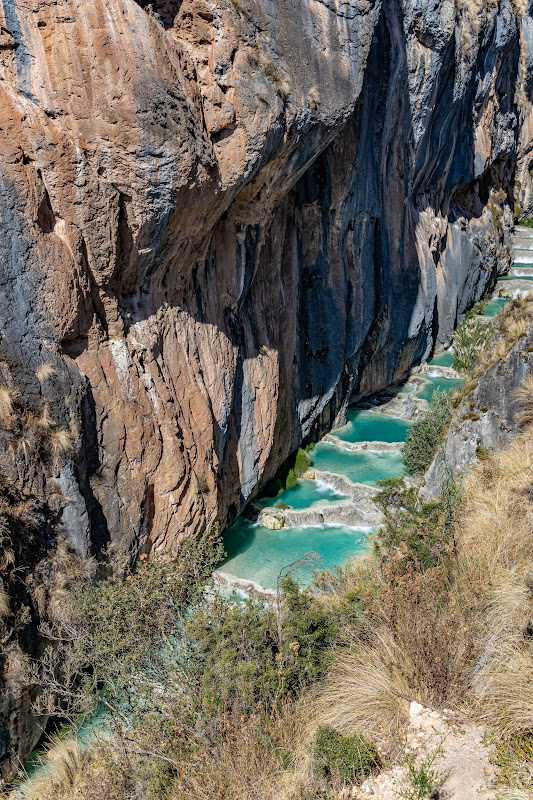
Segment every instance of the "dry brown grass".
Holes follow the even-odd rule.
[[[35,374],[40,383],[42,383],[48,380],[56,374],[56,371],[50,362],[44,362],[35,370]]]
[[[320,725],[328,725],[343,733],[351,733],[357,729],[379,742],[386,745],[408,718],[409,702],[408,698],[413,697],[413,691],[405,677],[409,672],[406,655],[387,629],[383,627],[374,634],[371,643],[361,645],[354,651],[340,654],[325,686],[316,696],[311,713],[311,728],[316,729]]]
[[[90,581],[94,578],[97,568],[97,562],[93,557],[79,558],[70,548],[67,541],[63,538],[59,538],[55,550],[50,554],[49,559],[53,577],[53,587],[51,587],[49,606],[49,614],[56,622],[65,621],[68,617],[68,594],[67,587],[76,583]]]
[[[518,389],[515,390],[514,397],[521,407],[520,410],[515,413],[515,418],[519,424],[522,427],[533,422],[533,375],[529,375],[524,380]]]
[[[27,463],[35,453],[38,445],[38,436],[36,435],[36,431],[31,428],[26,428],[16,440],[16,452],[21,455]]]
[[[523,317],[509,323],[507,328],[509,337],[513,340],[517,340],[522,337],[525,333],[527,329],[530,320]]]
[[[269,746],[265,746],[265,732],[254,716],[246,720],[231,715],[223,720],[224,736],[216,748],[207,740],[204,746],[197,742],[192,753],[189,749],[190,741],[183,739],[183,751],[172,754],[167,762],[161,756],[165,753],[164,731],[145,727],[143,738],[132,742],[108,737],[103,741],[96,741],[85,751],[75,739],[54,740],[42,759],[43,775],[24,784],[24,799],[29,800],[128,800],[140,797],[170,800],[271,800],[282,797],[282,779],[285,774],[279,759],[279,751],[293,746],[300,720],[292,709],[289,718],[282,713],[271,721],[268,732]],[[16,800],[13,795],[7,800]]]
[[[13,420],[13,416],[14,406],[13,402],[16,395],[15,391],[12,387],[2,386],[0,389],[0,424],[4,427],[9,427]]]
[[[73,436],[71,432],[63,428],[51,431],[49,437],[49,444],[52,455],[56,458],[72,454],[75,449]]]
[[[409,706],[412,693],[405,677],[409,670],[406,660],[406,656],[387,629],[383,627],[374,634],[371,643],[361,643],[354,649],[340,653],[324,685],[318,687],[304,703],[306,717],[295,747],[294,768],[283,774],[277,793],[271,796],[282,799],[306,796],[304,792],[314,785],[315,777],[313,746],[318,728],[325,725],[345,735],[361,732],[379,745],[381,754],[394,754],[397,750],[398,735],[409,717]]]
[[[167,795],[168,800],[281,800],[299,781],[293,773],[285,774],[280,758],[280,752],[293,750],[301,718],[292,708],[288,714],[279,714],[267,733],[272,745],[265,747],[265,733],[253,717],[243,722],[240,718],[227,720],[227,730],[217,749],[216,758],[210,748],[202,748],[194,754],[194,759],[186,764]]]
[[[51,412],[49,404],[45,404],[41,416],[37,419],[37,423],[42,429],[46,430],[50,430],[55,424]]]
[[[533,538],[531,534],[531,521],[533,512],[532,497],[529,490],[533,482],[533,441],[530,434],[524,433],[516,438],[508,449],[495,455],[478,467],[466,480],[463,501],[457,525],[457,530],[462,574],[482,589],[490,589],[494,578],[503,571],[510,571],[512,561],[519,570],[533,558]]]
[[[522,637],[518,637],[512,642],[509,636],[507,641],[500,641],[497,650],[488,651],[485,655],[485,659],[474,679],[474,690],[477,702],[478,716],[492,727],[496,726],[505,735],[529,733],[533,730],[533,648],[529,642],[524,642]]]
[[[4,619],[11,614],[10,599],[8,593],[2,588],[0,588],[0,619]]]
[[[497,727],[505,736],[533,731],[533,442],[530,428],[516,437],[511,446],[484,462],[468,479],[457,529],[461,583],[476,593],[479,599],[480,614],[479,625],[482,642],[482,653],[473,674],[473,699],[478,716],[492,727]],[[527,386],[520,390],[528,397]]]
[[[24,786],[24,800],[74,800],[74,798],[89,800],[89,796],[83,794],[83,783],[89,758],[78,741],[73,738],[54,738],[50,743],[41,760],[42,774],[38,777],[28,780]],[[9,800],[14,800],[17,796],[14,792]]]

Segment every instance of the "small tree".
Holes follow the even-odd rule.
[[[448,395],[443,392],[437,391],[433,393],[429,409],[421,419],[414,423],[408,432],[403,450],[403,456],[404,462],[409,472],[416,475],[421,474],[428,468],[440,444],[442,434],[450,421],[452,410]]]

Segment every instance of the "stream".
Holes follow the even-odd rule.
[[[338,488],[349,485],[375,486],[379,480],[406,474],[400,447],[392,449],[386,445],[403,443],[413,420],[429,406],[434,390],[448,392],[461,386],[462,380],[453,370],[453,352],[450,348],[431,359],[402,386],[381,394],[370,404],[349,410],[346,425],[334,430],[315,445],[311,452],[311,468],[294,488],[280,491],[276,497],[264,497],[254,503],[256,509],[265,513],[265,507],[275,515],[279,502],[300,513],[290,515],[288,525],[286,513],[282,529],[273,529],[243,515],[223,535],[227,555],[218,572],[222,584],[239,590],[239,594],[247,596],[247,588],[274,590],[280,570],[311,550],[318,555],[319,561],[314,568],[329,568],[346,563],[349,558],[367,551],[370,546],[370,536],[377,528],[352,524],[313,523],[305,523],[304,511],[320,511],[323,517],[334,517],[335,506],[345,505],[348,495]],[[490,319],[496,316],[508,299],[530,291],[533,278],[533,228],[517,226],[514,233],[514,262],[509,274],[498,280],[492,297],[481,316]],[[294,575],[304,586],[311,580],[313,568],[304,567]],[[312,480],[313,471],[320,474],[320,480]],[[355,498],[353,518],[358,517]],[[296,524],[301,515],[303,524]]]
[[[281,491],[277,496],[256,501],[256,507],[270,507],[274,513],[279,502],[295,510],[322,509],[329,504],[339,504],[348,497],[336,488],[335,476],[366,486],[374,486],[382,479],[401,476],[406,472],[400,449],[384,449],[383,445],[403,443],[412,424],[412,420],[401,416],[402,411],[408,417],[428,406],[434,390],[451,391],[463,382],[455,375],[447,376],[454,355],[448,351],[427,362],[432,374],[418,373],[416,383],[410,378],[405,387],[397,387],[394,398],[375,408],[354,408],[348,411],[347,424],[333,431],[312,448],[310,474],[314,471],[329,476],[318,479],[300,478],[295,488]],[[276,531],[242,516],[223,534],[227,556],[218,571],[223,583],[243,589],[245,580],[255,584],[257,589],[274,590],[281,569],[311,550],[321,559],[312,567],[300,568],[294,575],[303,586],[311,580],[313,569],[343,565],[354,555],[366,552],[370,545],[370,536],[377,528],[355,525],[315,524],[287,526]],[[369,449],[353,450],[346,446],[368,443]],[[395,414],[382,413],[390,405]],[[414,398],[423,401],[417,405],[412,402]]]

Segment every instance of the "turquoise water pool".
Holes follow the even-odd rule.
[[[482,315],[484,317],[492,318],[496,316],[504,307],[508,300],[508,298],[503,297],[501,298],[493,298],[488,304],[485,311]]]
[[[319,553],[322,561],[313,568],[343,565],[351,556],[368,548],[368,531],[341,526],[313,526],[290,528],[273,531],[240,517],[223,535],[228,556],[220,567],[221,571],[240,578],[256,582],[265,588],[274,588],[280,569],[310,550]],[[311,452],[311,467],[317,470],[345,476],[354,482],[373,485],[381,479],[403,476],[405,469],[401,453],[397,451],[353,451],[342,445],[342,441],[347,443],[362,441],[403,442],[412,423],[370,410],[350,409],[347,424],[333,432],[341,441],[337,446],[324,441],[318,443]],[[321,500],[334,501],[344,497],[318,481],[299,481],[296,487],[285,491],[274,498],[262,498],[260,505],[274,505],[280,501],[295,509],[306,508]],[[424,373],[420,376],[429,381],[416,392],[418,397],[429,401],[435,389],[448,391],[461,385],[462,381]],[[435,366],[450,366],[454,356],[448,350],[428,362]],[[311,579],[312,568],[307,568],[295,576],[303,585]],[[407,384],[397,390],[402,393],[408,391]],[[411,382],[411,390],[417,385]],[[495,304],[501,307],[505,302]]]
[[[436,366],[453,367],[453,352],[447,350],[434,357],[428,360],[427,364],[430,366]]]
[[[385,451],[381,452],[365,451],[354,452],[339,446],[335,446],[325,442],[319,442],[311,453],[313,467],[317,470],[331,472],[344,475],[354,482],[373,485],[378,480],[403,475],[404,467],[401,453],[397,451]]]
[[[280,570],[301,556],[311,551],[318,554],[320,560],[311,568],[300,569],[294,576],[303,586],[311,580],[313,570],[345,563],[348,558],[367,549],[370,530],[354,529],[342,526],[332,526],[326,525],[296,528],[290,528],[274,531],[241,518],[223,535],[227,556],[220,566],[221,571],[235,577],[255,581],[266,589],[275,589]]]
[[[269,498],[268,503],[262,505],[275,506],[277,502],[282,502],[288,505],[292,508],[298,509],[307,508],[320,501],[337,501],[345,498],[346,496],[339,493],[329,486],[320,481],[305,480],[299,481],[296,486],[282,492],[275,498]]]
[[[529,281],[533,280],[533,274],[529,273],[524,275],[507,275],[502,277],[498,279],[497,283],[511,281],[515,281],[520,280]]]
[[[460,387],[463,382],[461,379],[452,379],[439,376],[432,376],[426,373],[422,373],[421,376],[430,382],[426,384],[415,394],[418,398],[430,401],[433,393],[438,390],[445,392],[447,392]]]
[[[350,409],[347,415],[348,421],[346,425],[333,431],[334,435],[344,441],[351,442],[367,441],[404,442],[411,423],[406,421],[375,412],[358,409]]]

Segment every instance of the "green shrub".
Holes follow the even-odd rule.
[[[244,604],[211,603],[191,617],[186,630],[188,640],[192,648],[191,657],[199,689],[200,704],[203,709],[229,710],[247,714],[258,708],[270,709],[286,697],[294,697],[325,674],[330,664],[332,646],[337,634],[336,624],[327,611],[309,592],[299,590],[296,582],[289,578],[283,582],[282,607],[282,639],[280,643],[276,617],[272,609],[264,607],[262,602],[252,600]]]
[[[480,357],[487,349],[492,339],[493,331],[492,326],[489,321],[476,317],[466,319],[456,330],[453,339],[454,356],[453,367],[457,370],[463,372],[468,372],[472,370]]]
[[[302,475],[310,467],[311,463],[311,458],[308,451],[301,448],[299,448],[297,452],[295,460],[294,471],[297,476]]]
[[[469,319],[475,316],[484,314],[488,305],[490,301],[490,297],[486,297],[476,303],[473,308],[466,312],[465,319]]]
[[[296,473],[295,473],[294,469],[290,469],[287,476],[285,486],[286,489],[290,489],[295,487],[296,486],[298,482]]]
[[[424,571],[436,566],[448,557],[448,532],[446,528],[447,508],[446,504],[449,498],[449,492],[443,491],[442,497],[437,501],[423,502],[418,495],[418,491],[415,487],[408,488],[402,479],[395,478],[379,482],[378,485],[382,490],[375,500],[384,511],[385,524],[380,530],[375,540],[375,547],[382,561],[386,561],[400,551],[403,556],[396,566],[402,573],[413,569]]]
[[[361,734],[356,733],[349,736],[344,736],[331,727],[326,725],[319,727],[316,734],[314,754],[317,772],[326,777],[336,777],[345,782],[352,782],[364,780],[380,765],[379,753],[373,743]]]
[[[442,747],[440,746],[430,754],[417,763],[414,755],[404,751],[404,759],[407,769],[409,784],[409,788],[399,792],[399,796],[405,800],[425,800],[428,798],[438,796],[437,792],[446,780],[447,774],[435,768],[435,762],[442,753]]]
[[[493,223],[495,231],[498,232],[501,230],[501,219],[503,216],[503,210],[495,204],[489,201],[488,207],[491,213]]]
[[[530,786],[529,770],[524,770],[524,766],[533,763],[533,736],[529,734],[520,734],[495,740],[493,736],[487,736],[488,743],[494,744],[494,753],[491,759],[498,771],[497,778],[497,785],[516,788],[526,788]]]
[[[404,462],[409,472],[415,475],[422,474],[430,464],[441,442],[441,436],[450,421],[452,411],[450,401],[447,394],[443,392],[437,391],[433,393],[430,407],[423,417],[412,425],[407,435],[403,451]]]
[[[180,624],[188,613],[202,602],[206,589],[211,583],[213,571],[224,555],[217,528],[215,528],[198,538],[188,537],[183,541],[179,555],[175,558],[142,558],[135,571],[116,581],[105,578],[95,583],[79,583],[61,597],[61,612],[56,622],[43,632],[55,643],[47,649],[39,662],[34,663],[30,681],[42,690],[36,705],[37,712],[50,714],[59,713],[68,718],[93,714],[102,702],[108,709],[121,707],[132,712],[140,705],[150,701],[149,695],[153,688],[161,685],[182,659],[181,647],[177,641]]]

